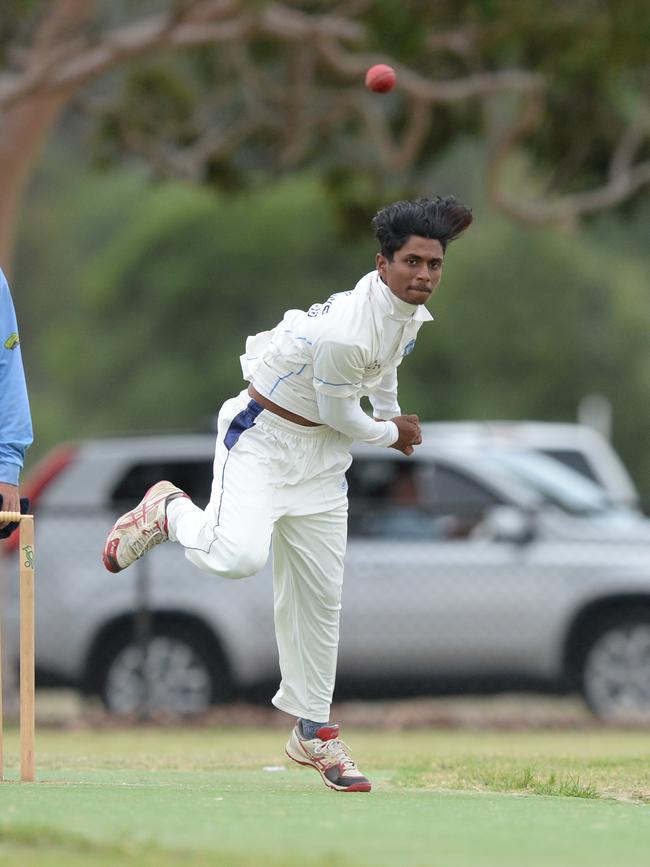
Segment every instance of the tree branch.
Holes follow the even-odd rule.
[[[47,56],[37,68],[28,68],[24,75],[5,75],[0,78],[0,109],[8,107],[20,99],[38,92],[71,91],[129,60],[157,50],[233,41],[246,35],[251,26],[252,18],[245,14],[228,19],[239,7],[237,0],[202,0],[164,14],[152,15],[130,24],[115,28],[98,37],[94,44],[89,44],[88,37],[80,44],[78,36],[51,47],[58,57]],[[61,0],[62,5],[85,4],[89,0]]]
[[[368,128],[369,138],[376,147],[381,161],[385,168],[395,172],[403,171],[412,165],[419,152],[431,125],[431,108],[418,99],[413,100],[406,127],[400,141],[395,140],[385,114],[379,110],[376,101],[367,99],[363,96],[355,102]]]
[[[426,46],[432,52],[447,52],[463,59],[469,74],[446,80],[433,80],[384,55],[358,52],[368,35],[365,25],[358,18],[372,7],[372,0],[329,0],[318,5],[319,15],[304,11],[299,1],[256,3],[240,0],[171,0],[165,11],[94,33],[89,27],[97,15],[98,0],[51,0],[34,33],[32,45],[20,53],[20,71],[0,74],[0,112],[3,116],[6,152],[17,162],[29,159],[18,150],[20,118],[31,117],[33,153],[47,132],[35,122],[47,104],[50,125],[70,95],[87,83],[125,63],[158,52],[210,45],[224,46],[233,60],[218,58],[225,82],[207,95],[191,130],[193,142],[188,148],[147,143],[143,135],[122,128],[125,142],[133,149],[148,156],[161,172],[174,169],[184,176],[199,176],[201,161],[234,152],[240,143],[262,131],[268,132],[276,166],[297,165],[323,133],[361,114],[384,167],[399,174],[417,162],[429,131],[434,106],[477,100],[485,108],[498,96],[514,95],[520,104],[513,122],[493,135],[490,116],[484,124],[491,144],[487,172],[489,194],[498,207],[516,219],[535,224],[570,223],[580,216],[617,205],[650,181],[650,162],[635,162],[649,136],[648,120],[640,111],[612,151],[607,182],[598,188],[552,200],[525,201],[509,194],[502,179],[506,165],[524,137],[532,133],[542,118],[546,83],[541,75],[521,69],[484,70],[479,53],[479,31],[473,26],[431,35]],[[368,67],[377,62],[389,62],[397,71],[400,96],[411,105],[405,127],[396,136],[380,100],[368,98],[359,88]],[[267,77],[252,57],[251,44],[262,37],[282,46],[282,59]],[[324,63],[342,81],[336,89],[319,84],[317,73]]]
[[[474,74],[459,79],[438,81],[433,81],[384,56],[347,52],[332,40],[322,40],[317,46],[319,53],[332,69],[347,77],[362,77],[371,65],[382,62],[389,62],[396,72],[400,88],[414,98],[427,103],[449,103],[506,92],[534,94],[542,90],[544,86],[544,80],[538,75],[518,70],[507,70]]]
[[[260,29],[268,35],[279,37],[287,41],[299,41],[307,39],[333,39],[356,42],[362,41],[366,35],[365,27],[358,23],[332,13],[319,16],[299,11],[278,3],[274,3],[266,7],[260,19]]]
[[[633,162],[636,154],[643,144],[648,139],[650,126],[648,122],[647,111],[638,114],[634,122],[630,124],[621,137],[614,151],[610,162],[609,177],[612,180],[628,171]]]
[[[50,7],[37,29],[33,43],[32,55],[35,57],[40,53],[75,38],[79,30],[83,27],[94,11],[94,3],[90,0],[56,0]]]
[[[609,179],[605,184],[594,189],[561,197],[551,201],[517,199],[507,194],[502,178],[505,165],[523,136],[537,126],[543,114],[543,101],[539,97],[528,100],[515,123],[510,126],[493,147],[488,163],[488,187],[491,200],[507,215],[521,221],[537,226],[574,225],[579,217],[608,209],[621,203],[650,182],[650,160],[632,166],[631,162],[642,141],[640,134],[640,126],[634,124],[624,133],[611,161]]]

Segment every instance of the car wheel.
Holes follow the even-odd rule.
[[[204,638],[187,624],[166,623],[154,626],[151,638],[144,644],[138,643],[132,634],[118,634],[103,650],[98,678],[99,692],[107,710],[118,715],[151,714],[191,715],[202,713],[225,696],[227,679],[221,658]]]
[[[585,698],[591,709],[599,716],[608,722],[617,723],[650,723],[650,613],[628,617],[621,617],[602,627],[591,640],[585,654],[582,672],[582,687]]]

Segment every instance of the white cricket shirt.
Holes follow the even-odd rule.
[[[363,277],[353,290],[334,294],[323,303],[313,304],[308,311],[289,310],[274,329],[249,337],[241,361],[244,378],[253,384],[257,391],[282,407],[315,423],[327,424],[357,439],[388,446],[397,440],[397,427],[391,422],[380,425],[370,419],[359,407],[360,397],[369,396],[375,417],[386,420],[401,413],[397,398],[397,368],[403,359],[414,347],[417,333],[422,323],[433,318],[424,305],[411,305],[397,298],[375,271]],[[354,404],[355,422],[342,421],[342,404]]]

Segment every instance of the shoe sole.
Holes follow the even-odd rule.
[[[310,762],[305,762],[300,760],[295,757],[285,748],[285,752],[288,757],[298,764],[307,767],[312,768],[318,772],[326,786],[336,791],[343,792],[370,792],[372,787],[369,781],[362,783],[356,783],[346,787],[338,786],[334,784],[326,778],[318,766]]]
[[[110,541],[104,549],[102,557],[103,563],[106,569],[113,574],[119,573],[122,569],[114,556],[106,550],[110,547]],[[115,528],[113,527],[109,535],[110,538]],[[113,542],[117,540],[110,540]]]

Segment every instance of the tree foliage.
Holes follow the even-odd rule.
[[[187,175],[230,189],[305,167],[317,167],[329,181],[335,200],[354,210],[370,210],[398,187],[406,194],[423,188],[430,165],[461,137],[472,136],[485,142],[489,156],[487,172],[494,201],[513,216],[535,223],[570,222],[582,213],[594,212],[633,199],[650,179],[650,67],[647,56],[650,10],[645,2],[612,3],[577,0],[571,4],[510,0],[425,3],[378,0],[366,3],[293,3],[286,6],[303,15],[353,23],[358,29],[329,38],[317,31],[299,42],[279,41],[262,32],[214,52],[210,47],[173,63],[194,103],[191,122],[186,117],[167,138],[159,134],[178,96],[173,84],[167,109],[159,101],[160,121],[155,136],[148,136],[131,110],[125,111],[134,82],[142,86],[137,70],[128,76],[104,117],[112,122],[113,144],[144,156],[162,173]],[[365,93],[360,85],[365,67],[379,58],[397,65],[399,92],[386,98]],[[527,199],[507,185],[507,165],[515,148],[528,157]],[[169,56],[148,67],[152,99],[160,101],[171,72]],[[373,199],[365,194],[359,204],[358,175],[372,178]]]
[[[30,304],[17,299],[24,335],[35,335],[28,358],[35,412],[49,427],[49,440],[76,433],[196,426],[241,382],[236,360],[247,332],[271,325],[286,307],[305,305],[349,284],[372,264],[371,247],[341,247],[338,236],[364,231],[376,204],[411,193],[458,192],[480,174],[492,206],[527,224],[575,226],[580,217],[619,208],[630,218],[627,231],[610,222],[605,235],[523,232],[500,220],[479,220],[462,246],[451,247],[433,338],[422,342],[401,375],[403,407],[433,418],[501,415],[573,418],[576,401],[588,391],[604,392],[615,403],[616,435],[630,464],[650,473],[639,431],[645,430],[649,381],[647,279],[641,264],[647,231],[642,219],[650,176],[649,64],[650,6],[645,0],[401,0],[142,0],[8,0],[0,5],[0,182],[0,262],[7,267],[18,210],[45,141],[73,143],[81,118],[94,160],[113,170],[103,179],[84,177],[85,193],[75,198],[58,178],[46,178],[59,200],[56,222],[31,205],[20,265]],[[394,92],[380,96],[363,89],[363,73],[374,61],[394,64],[400,82]],[[439,171],[452,150],[466,159],[452,170]],[[47,271],[38,270],[46,245],[56,250]],[[78,179],[87,162],[74,150]]]
[[[6,193],[0,206],[0,255],[9,251],[15,210],[42,143],[64,109],[74,104],[97,118],[101,160],[137,153],[158,174],[190,178],[231,191],[307,167],[318,169],[330,182],[334,199],[352,212],[369,207],[367,189],[374,189],[376,202],[398,188],[405,194],[425,186],[431,164],[462,135],[482,140],[487,156],[486,178],[493,202],[510,215],[533,224],[570,223],[581,216],[630,202],[650,183],[649,63],[650,7],[645,0],[526,0],[442,0],[438,2],[379,0],[153,0],[135,5],[107,0],[11,0],[0,7],[0,48],[8,62],[0,81],[0,175]],[[387,97],[364,92],[363,73],[376,60],[394,64],[398,73],[399,88]],[[522,151],[527,157],[525,182],[509,183],[511,158]],[[371,180],[359,202],[358,172]]]
[[[368,226],[365,239],[346,246],[338,238],[335,213],[314,176],[300,176],[263,190],[227,196],[169,180],[150,187],[144,177],[121,171],[112,179],[92,176],[72,184],[65,195],[65,218],[50,225],[44,213],[24,228],[19,263],[22,280],[35,287],[31,305],[20,309],[39,449],[62,438],[115,433],[206,428],[221,402],[244,386],[238,361],[247,335],[273,326],[288,308],[303,308],[349,287],[373,266],[375,248]],[[479,219],[466,236],[449,247],[442,284],[431,305],[436,321],[422,328],[415,352],[400,366],[400,401],[404,412],[417,412],[424,419],[505,418],[575,419],[577,405],[585,394],[599,392],[613,403],[615,441],[646,496],[650,495],[650,465],[645,447],[648,413],[650,309],[647,304],[647,253],[642,253],[645,218],[641,214],[628,231],[608,225],[572,236],[518,227],[502,219]],[[54,165],[43,182],[51,202],[60,200]],[[87,218],[96,200],[103,201],[103,227],[93,226]],[[63,174],[58,183],[65,189],[71,180]]]

